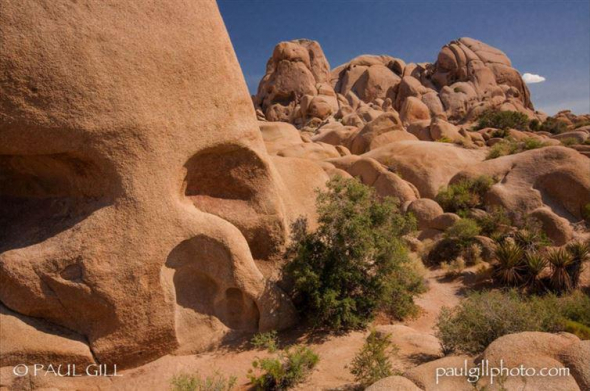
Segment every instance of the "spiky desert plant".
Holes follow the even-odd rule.
[[[527,251],[532,251],[536,250],[540,247],[542,247],[546,244],[541,231],[531,228],[522,228],[517,231],[514,235],[514,241],[520,246]]]
[[[572,289],[572,281],[567,269],[573,265],[573,258],[569,252],[562,248],[556,249],[549,252],[547,259],[551,268],[551,274],[550,281],[552,289],[559,293],[567,292]]]
[[[505,241],[502,243],[498,244],[495,251],[495,255],[498,262],[495,267],[494,278],[500,282],[507,285],[514,286],[518,285],[523,282],[524,262],[524,250],[517,244],[509,241]]]
[[[547,265],[547,261],[541,253],[534,251],[527,251],[525,254],[525,266],[526,264],[525,275],[526,275],[525,284],[530,291],[534,292],[542,292],[545,288],[541,275]]]
[[[572,258],[572,262],[570,266],[565,269],[570,277],[572,284],[572,288],[576,289],[578,287],[580,278],[584,267],[584,263],[590,259],[590,244],[577,241],[567,244],[566,248],[568,252]]]

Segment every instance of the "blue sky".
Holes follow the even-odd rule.
[[[361,54],[385,54],[400,58],[407,62],[434,62],[441,47],[452,40],[464,36],[475,38],[503,50],[521,73],[527,72],[545,77],[547,81],[529,85],[535,107],[551,114],[567,107],[577,113],[590,113],[590,0],[537,1],[477,0],[402,0],[217,0],[251,93],[255,93],[260,79],[264,74],[266,62],[277,42],[300,38],[318,40],[333,68]]]

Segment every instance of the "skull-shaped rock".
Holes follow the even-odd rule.
[[[266,153],[241,71],[214,1],[141,1],[107,2],[53,0],[5,1],[0,5],[0,248],[0,302],[17,313],[46,320],[85,336],[97,361],[131,367],[170,352],[192,352],[204,350],[239,333],[289,326],[294,320],[292,305],[260,270],[272,270],[273,259],[286,241],[290,201],[283,200],[285,182]]]

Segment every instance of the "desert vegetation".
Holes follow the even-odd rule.
[[[409,266],[408,254],[401,237],[416,228],[411,216],[400,213],[396,201],[390,198],[379,200],[373,189],[353,179],[345,179],[338,176],[328,182],[326,191],[318,194],[317,204],[319,217],[317,232],[309,233],[304,222],[294,226],[293,244],[287,255],[292,258],[285,268],[285,274],[293,283],[293,297],[298,309],[314,326],[336,331],[363,328],[373,319],[377,311],[383,311],[401,320],[415,312],[413,297],[422,290],[422,281]]]
[[[311,349],[302,345],[288,346],[283,350],[277,351],[273,357],[259,358],[253,361],[252,366],[248,374],[248,378],[255,389],[265,391],[286,390],[292,388],[306,379],[319,361],[319,356]]]
[[[448,186],[440,190],[435,199],[446,212],[452,212],[461,215],[465,215],[468,210],[474,208],[480,208],[484,206],[484,197],[491,187],[496,181],[492,178],[488,176],[480,176],[474,179],[463,179],[456,183],[449,184]]]
[[[351,372],[355,377],[356,382],[362,387],[366,387],[376,382],[393,374],[392,365],[390,359],[399,349],[396,345],[391,342],[391,336],[385,333],[381,333],[371,329],[362,348],[354,358],[350,366]]]
[[[485,291],[471,293],[461,304],[453,309],[443,308],[437,322],[437,334],[446,352],[462,352],[472,354],[479,354],[492,342],[503,335],[527,331],[538,331],[551,332],[570,331],[583,338],[588,338],[590,329],[590,297],[580,292],[561,297],[553,295],[541,296],[527,296],[515,291]]]
[[[235,387],[237,382],[237,377],[233,376],[226,377],[218,372],[211,376],[202,377],[198,374],[190,375],[192,374],[181,374],[174,376],[171,381],[172,391],[230,391],[236,388]]]

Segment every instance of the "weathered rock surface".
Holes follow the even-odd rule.
[[[288,298],[267,278],[276,267],[272,258],[279,254],[288,236],[291,213],[313,215],[314,189],[328,177],[319,166],[290,161],[287,169],[269,159],[242,74],[214,0],[97,4],[90,7],[74,1],[3,2],[0,14],[1,47],[0,60],[0,246],[0,301],[14,313],[2,314],[2,338],[29,339],[14,347],[3,339],[0,361],[33,360],[41,354],[61,360],[91,361],[89,346],[99,362],[128,368],[173,352],[185,353],[203,351],[243,333],[283,328],[294,323],[295,315]],[[317,91],[316,82],[329,82],[329,68],[312,42],[302,42],[277,50],[277,74],[265,99],[272,106],[291,87],[307,93],[306,84],[292,77],[296,71]],[[30,316],[71,330],[79,339],[49,332],[28,322]],[[264,274],[256,263],[267,265]]]

